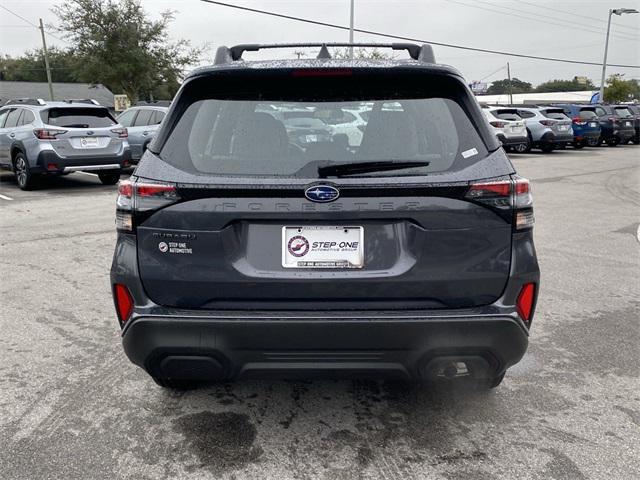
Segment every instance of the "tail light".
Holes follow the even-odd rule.
[[[134,214],[139,213],[148,213],[177,202],[180,198],[177,192],[175,185],[149,181],[139,182],[129,180],[119,181],[118,188],[118,196],[116,202],[116,228],[121,231],[129,232],[133,232],[134,228]]]
[[[492,122],[489,122],[493,127],[498,128],[504,128],[508,125],[504,122],[494,121],[490,121]]]
[[[519,231],[531,229],[535,222],[533,211],[533,201],[531,193],[529,180],[521,177],[516,177],[512,180],[504,180],[493,182],[475,183],[470,185],[465,197],[471,201],[482,204],[510,215],[510,209],[513,208],[514,214],[513,222],[514,226],[514,230]]]
[[[63,134],[67,132],[67,130],[57,129],[34,129],[33,132],[36,137],[41,140],[57,140],[57,136]]]
[[[539,123],[545,126],[549,126],[550,127],[556,124],[556,122],[551,120],[540,120]]]
[[[587,124],[588,123],[579,117],[574,117],[572,120],[573,123],[577,125],[583,126]]]
[[[128,288],[122,284],[114,284],[113,291],[117,314],[121,325],[125,324],[129,319],[133,311],[134,302]]]
[[[617,119],[614,117],[609,117],[608,120],[610,123],[614,124],[618,123]]]
[[[116,129],[112,129],[111,132],[114,133],[118,135],[118,138],[128,138],[128,132],[127,128],[118,128]]]
[[[518,313],[522,319],[526,324],[530,323],[532,317],[534,300],[535,296],[536,283],[526,283],[522,288],[518,296],[516,304],[517,309]]]

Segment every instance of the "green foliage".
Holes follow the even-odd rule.
[[[509,79],[505,79],[492,82],[487,91],[487,94],[491,95],[506,94],[510,93],[509,86]],[[511,78],[512,87],[512,91],[514,94],[521,93],[527,93],[532,91],[532,87],[531,83],[526,82],[522,81],[517,78]]]
[[[79,61],[77,75],[91,83],[102,83],[115,93],[126,93],[133,103],[142,97],[171,98],[178,88],[183,69],[197,62],[203,50],[191,48],[186,40],[168,41],[168,26],[173,19],[172,11],[163,12],[159,20],[150,20],[138,0],[69,0],[53,8],[60,21],[59,30],[64,33],[74,46],[71,51]]]
[[[629,101],[635,99],[640,99],[640,82],[634,79],[626,80],[623,78],[625,74],[613,74],[607,80],[607,86],[605,86],[604,97],[607,102],[613,103]]]
[[[572,80],[567,80],[555,79],[542,83],[535,88],[535,92],[545,93],[546,92],[557,92],[580,91],[595,90],[596,87],[588,79],[587,83],[581,83],[575,78]]]
[[[13,58],[7,55],[0,57],[0,80],[13,81],[22,81],[47,82],[44,58],[42,49],[28,51],[23,55],[19,57]],[[48,48],[49,59],[52,75],[53,82],[84,82],[86,81],[79,71],[79,59],[70,51],[59,49],[55,47]]]

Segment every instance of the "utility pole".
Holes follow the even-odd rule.
[[[43,53],[44,55],[47,78],[49,88],[50,100],[53,101],[54,99],[52,80],[49,62],[45,36],[44,28],[42,19],[40,17],[39,22],[39,28],[41,32],[43,48]]]
[[[349,39],[349,43],[352,44],[354,43],[354,0],[350,0],[350,22]],[[350,59],[354,59],[354,52],[353,45],[351,45],[349,49],[349,53]]]
[[[513,92],[511,76],[510,71],[510,65],[508,61],[507,63],[507,67],[508,79],[510,104],[513,105]]]

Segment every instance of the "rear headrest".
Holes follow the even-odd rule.
[[[358,157],[376,160],[393,159],[407,159],[415,157],[419,152],[419,147],[417,139],[417,132],[415,124],[406,112],[394,111],[373,111],[370,116],[369,122],[366,127],[361,145],[358,151]]]
[[[288,148],[288,137],[284,125],[279,121],[267,113],[261,112],[255,112],[243,121],[241,126],[235,130],[232,142],[232,152],[234,155],[251,157],[272,157],[285,155]]]

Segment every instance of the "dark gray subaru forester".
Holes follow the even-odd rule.
[[[118,238],[110,277],[126,355],[163,386],[182,389],[194,383],[254,376],[374,376],[424,380],[464,377],[483,388],[498,386],[508,368],[517,363],[525,352],[539,287],[539,272],[531,229],[534,222],[529,182],[517,175],[460,74],[451,67],[435,64],[431,47],[408,44],[376,45],[408,52],[406,60],[332,60],[326,45],[297,45],[321,48],[317,60],[243,61],[243,53],[283,45],[242,45],[218,50],[214,66],[196,70],[186,78],[159,131],[130,180],[121,182],[117,202]]]

